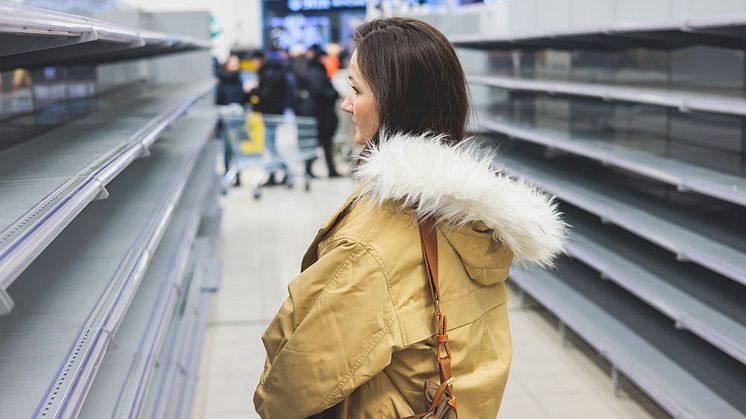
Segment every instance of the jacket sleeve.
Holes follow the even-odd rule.
[[[377,257],[362,245],[353,241],[341,240],[325,246],[319,259],[289,284],[289,295],[262,338],[267,354],[264,372],[254,395],[255,408],[262,418],[301,419],[323,411],[345,399],[358,387],[382,371],[390,362],[392,353],[401,348],[401,335],[384,270]]]

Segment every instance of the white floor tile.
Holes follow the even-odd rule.
[[[593,393],[577,393],[569,392],[567,393],[547,393],[534,396],[543,410],[549,413],[550,417],[555,418],[560,417],[565,418],[580,415],[595,415],[599,416],[606,415],[611,415],[615,413],[612,407],[602,398]]]
[[[550,419],[550,416],[535,402],[537,401],[530,396],[513,396],[515,397],[504,398],[500,409],[499,416],[502,419]]]

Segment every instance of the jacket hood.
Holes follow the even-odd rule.
[[[445,144],[443,136],[425,134],[421,135],[391,134],[381,133],[378,145],[372,147],[363,154],[353,177],[361,183],[361,196],[369,196],[380,204],[386,201],[401,202],[403,207],[412,209],[418,218],[433,218],[446,232],[446,236],[464,261],[471,276],[495,264],[495,258],[505,257],[494,254],[495,242],[502,242],[512,251],[514,260],[520,263],[532,262],[542,266],[551,266],[555,258],[563,252],[567,237],[567,225],[562,220],[555,201],[525,180],[511,178],[495,164],[495,151],[489,152],[470,138],[456,145]],[[466,240],[453,232],[468,231],[473,238]]]

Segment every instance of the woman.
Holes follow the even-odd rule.
[[[263,418],[303,418],[332,409],[336,418],[400,418],[425,411],[422,387],[427,380],[438,382],[438,368],[434,358],[433,306],[427,284],[417,219],[428,219],[436,222],[441,309],[449,317],[448,332],[459,418],[496,418],[512,357],[507,315],[505,281],[512,259],[547,265],[563,250],[566,229],[550,199],[525,183],[512,180],[491,168],[491,156],[461,143],[464,136],[468,104],[464,74],[454,51],[443,34],[424,22],[406,18],[389,18],[363,23],[357,28],[350,72],[351,91],[342,105],[355,122],[355,142],[366,146],[354,174],[360,185],[339,211],[324,224],[303,259],[301,274],[289,284],[290,295],[263,336],[268,359],[253,401]]]

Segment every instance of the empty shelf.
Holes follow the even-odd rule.
[[[200,298],[200,304],[195,329],[196,333],[187,358],[185,366],[185,385],[178,401],[175,418],[183,418],[191,416],[194,395],[197,382],[201,354],[209,316],[209,309],[211,298],[211,294],[207,292],[202,292]],[[220,265],[216,260],[213,267],[208,274],[208,281],[213,282],[220,282],[214,276],[221,276],[223,272],[219,269]]]
[[[213,115],[183,117],[161,141],[152,146],[152,156],[133,163],[132,169],[113,181],[110,188],[111,198],[90,206],[66,228],[63,232],[35,261],[8,290],[17,302],[16,310],[0,318],[0,392],[0,418],[75,416],[92,382],[98,367],[109,346],[171,218],[212,128]],[[213,159],[200,164],[215,164]]]
[[[563,49],[614,49],[637,48],[670,49],[701,45],[739,49],[743,48],[744,32],[746,25],[746,12],[722,17],[708,17],[669,19],[649,23],[627,22],[616,23],[608,26],[598,26],[567,30],[504,35],[459,35],[450,37],[451,42],[457,47],[480,49],[542,49],[546,48]]]
[[[101,97],[98,111],[10,148],[0,151],[0,196],[5,197],[0,203],[0,314],[9,312],[13,304],[4,292],[42,250],[93,200],[106,197],[105,186],[137,158],[145,154],[158,137],[199,98],[209,92],[211,82],[189,86],[144,86]]]
[[[211,258],[215,255],[216,250],[218,246],[218,239],[222,223],[223,212],[221,208],[211,214],[206,214],[200,227],[199,237],[196,241],[195,246],[199,247],[206,254]],[[220,286],[220,282],[222,278],[220,275],[211,275],[202,283],[202,290],[214,292],[218,290]],[[219,282],[209,282],[215,280]]]
[[[193,353],[201,348],[203,339],[202,330],[205,326],[199,320],[203,313],[200,305],[205,293],[201,289],[205,281],[214,281],[210,268],[214,261],[212,249],[208,249],[201,246],[195,246],[193,251],[195,258],[190,291],[169,331],[168,342],[161,355],[156,373],[157,377],[146,400],[143,412],[143,418],[167,418],[190,417],[176,415],[179,408],[179,402],[184,396],[185,391],[188,387],[187,379],[190,373],[190,360]]]
[[[740,364],[688,333],[675,330],[668,321],[620,289],[606,282],[599,281],[589,269],[565,260],[557,272],[526,271],[516,267],[511,268],[510,278],[551,311],[654,399],[675,418],[746,418],[746,404],[742,396],[746,388],[746,366]]]
[[[137,59],[188,51],[199,49],[205,49],[210,47],[209,42],[196,39],[187,36],[171,34],[165,34],[147,31],[139,31],[139,36],[143,42],[142,46],[98,54],[93,56],[76,59],[74,64],[89,64],[108,63],[126,60]],[[73,64],[72,62],[62,61],[61,64]]]
[[[610,279],[673,320],[678,328],[687,329],[746,365],[746,307],[742,304],[746,299],[746,289],[739,285],[705,270],[678,263],[659,249],[613,227],[603,225],[587,216],[565,212],[566,219],[574,228],[568,247],[570,254],[601,273],[602,277]]]
[[[177,311],[173,314],[174,318],[171,324],[152,379],[152,384],[145,398],[142,413],[139,417],[156,419],[174,418],[175,402],[184,387],[184,372],[181,360],[191,348],[188,336],[197,332],[193,330],[196,326],[197,310],[191,301],[182,301],[183,307],[177,307]],[[191,299],[194,295],[200,296],[202,292],[193,293],[191,289],[187,299]]]
[[[31,49],[40,49],[49,48],[72,44],[82,39],[91,39],[93,30],[85,18],[77,16],[40,9],[11,2],[3,1],[0,5],[0,56],[12,55]],[[25,38],[26,42],[20,42]]]
[[[676,254],[678,259],[692,261],[746,285],[746,255],[741,233],[730,226],[719,226],[716,219],[695,216],[687,209],[680,209],[646,197],[639,193],[623,189],[612,182],[603,182],[599,178],[605,176],[595,171],[584,172],[577,163],[572,168],[564,167],[558,162],[544,162],[514,150],[500,155],[498,161],[509,172],[520,176],[525,175],[539,186],[563,200],[598,216],[604,221],[611,222]]]
[[[679,91],[667,89],[640,87],[626,87],[589,83],[584,83],[561,81],[524,79],[509,77],[478,75],[472,75],[467,78],[470,83],[495,87],[511,90],[538,92],[549,94],[559,94],[597,98],[605,100],[614,100],[675,108],[683,112],[696,111],[726,114],[742,116],[746,116],[746,99],[735,97],[722,96],[693,92]]]
[[[199,292],[200,284],[195,286],[189,282],[188,259],[203,210],[212,194],[208,193],[217,177],[213,164],[216,154],[203,156],[190,179],[190,185],[163,237],[122,323],[113,338],[117,345],[106,354],[80,413],[80,418],[122,418],[139,417],[172,318],[179,299],[188,293]]]
[[[741,13],[739,14],[733,14],[714,16],[701,17],[694,19],[688,19],[686,22],[686,29],[692,32],[701,33],[706,33],[725,36],[727,37],[746,40],[746,32],[743,31],[746,26],[746,14]]]
[[[649,178],[676,186],[679,191],[691,191],[741,205],[746,207],[746,179],[691,164],[675,159],[664,157],[618,145],[613,145],[599,138],[571,135],[566,132],[513,122],[496,116],[485,116],[479,119],[480,129],[496,132],[509,137],[528,141],[596,160],[606,165],[612,165]]]
[[[29,68],[51,65],[68,65],[91,64],[151,56],[151,55],[210,47],[206,41],[184,36],[162,34],[151,32],[142,32],[122,26],[87,18],[40,9],[11,2],[2,1],[0,5],[0,71],[22,67]]]

